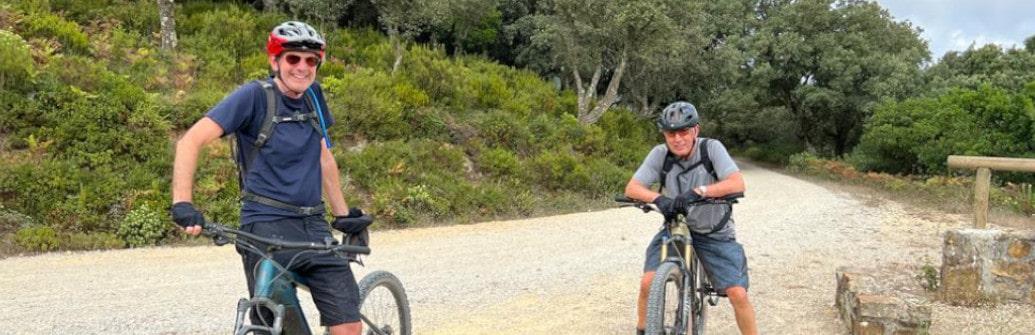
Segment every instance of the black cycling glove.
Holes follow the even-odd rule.
[[[657,207],[659,211],[663,214],[666,219],[670,219],[675,217],[676,215],[680,213],[679,207],[675,207],[675,202],[673,199],[663,195],[659,195],[659,196],[655,198],[653,202]]]
[[[359,233],[366,229],[369,225],[373,223],[373,218],[365,214],[361,209],[353,207],[349,209],[349,213],[345,216],[338,216],[333,220],[332,225],[334,228],[344,233],[351,234]]]
[[[701,199],[701,196],[697,194],[694,190],[690,190],[679,195],[673,199],[673,206],[684,214],[689,204]]]
[[[192,203],[183,201],[176,203],[171,207],[170,212],[171,212],[173,221],[178,225],[184,228],[196,225],[203,225],[205,222],[204,216],[200,212],[196,210]]]

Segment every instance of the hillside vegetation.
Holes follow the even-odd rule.
[[[0,253],[147,246],[180,240],[167,214],[173,142],[219,100],[240,85],[269,75],[264,45],[270,27],[296,17],[318,26],[330,44],[319,77],[337,124],[329,131],[349,202],[375,213],[382,228],[533,215],[598,207],[622,187],[651,146],[662,141],[650,121],[665,104],[675,100],[691,100],[701,111],[704,136],[721,139],[737,156],[787,165],[808,173],[875,177],[878,183],[913,189],[912,182],[943,185],[958,194],[967,171],[949,171],[945,165],[948,154],[1035,158],[1035,35],[1022,48],[974,47],[933,58],[915,25],[897,20],[875,2],[857,0],[616,1],[602,0],[348,0],[176,1],[174,8],[178,46],[163,48],[158,0],[16,0],[0,3],[0,149]],[[194,201],[210,219],[232,224],[238,221],[237,171],[225,141],[207,147],[196,175]],[[999,202],[1031,215],[1033,174],[995,173]]]
[[[152,35],[158,17],[154,2],[116,3],[105,7],[83,8],[54,1],[49,8],[35,8],[26,3],[0,8],[0,49],[4,53],[0,95],[0,144],[3,148],[0,169],[0,233],[23,249],[42,250],[151,245],[176,236],[167,214],[173,143],[177,136],[237,85],[268,75],[263,43],[269,28],[288,17],[225,4],[195,3],[182,6],[178,14],[181,47],[175,54],[158,50]],[[328,60],[319,73],[337,125],[330,130],[334,153],[347,178],[344,187],[349,202],[375,212],[380,225],[397,227],[437,221],[468,221],[586,207],[588,202],[619,190],[657,137],[650,124],[619,108],[594,125],[579,124],[572,113],[576,99],[569,91],[559,91],[534,73],[505,66],[479,56],[448,57],[441,49],[413,44],[400,71],[391,75],[391,50],[385,36],[367,29],[329,29],[325,33],[329,40]],[[237,222],[238,194],[236,171],[225,142],[203,152],[193,197],[209,218],[229,223]]]

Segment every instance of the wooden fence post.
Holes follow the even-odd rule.
[[[991,178],[991,170],[1030,172],[1035,172],[1035,159],[970,156],[962,156],[952,155],[947,157],[947,165],[951,168],[962,168],[975,169],[977,172],[974,188],[974,206],[975,214],[974,218],[975,228],[987,228],[989,201],[989,194]]]
[[[981,229],[987,228],[989,201],[989,193],[991,177],[991,169],[985,167],[977,168],[977,173],[974,188],[974,206],[975,212],[974,223],[976,228]]]

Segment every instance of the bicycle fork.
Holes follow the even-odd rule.
[[[674,247],[682,249],[680,253],[683,257],[681,261],[683,266],[681,268],[683,271],[681,288],[679,293],[680,297],[676,326],[678,335],[687,334],[692,325],[691,313],[693,301],[692,297],[698,288],[693,283],[695,274],[691,268],[695,255],[691,243],[687,238],[689,231],[684,227],[675,228],[669,241],[662,243],[660,256],[663,263],[668,257],[668,247],[671,243]]]

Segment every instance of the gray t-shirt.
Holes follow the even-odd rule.
[[[702,185],[708,185],[717,182],[707,171],[704,165],[700,164],[687,172],[687,168],[697,164],[701,159],[701,149],[696,149],[692,155],[685,160],[678,160],[667,174],[663,194],[669,197],[673,197]],[[659,181],[668,149],[665,143],[654,147],[632,177],[647,187]],[[729,206],[721,205],[707,205],[694,208],[692,212],[687,215],[688,222],[692,230],[699,232],[708,232],[720,222]],[[716,175],[723,181],[731,174],[740,170],[722,143],[712,138],[708,142],[708,155],[712,163]],[[716,233],[733,237],[733,221],[731,217],[726,228]],[[704,143],[704,138],[697,138],[697,145]]]
[[[699,165],[689,172],[683,173],[688,168],[701,160],[701,150],[696,150],[687,160],[681,160],[674,164],[671,170],[667,175],[664,191],[665,196],[673,197],[702,185],[707,185],[717,182],[707,171],[703,164]],[[648,187],[658,181],[668,150],[666,144],[659,144],[652,149],[636,172],[632,177]],[[716,174],[720,180],[727,178],[731,174],[739,170],[724,146],[720,141],[712,139],[708,141],[708,154]],[[704,142],[704,138],[697,138],[698,145]]]

